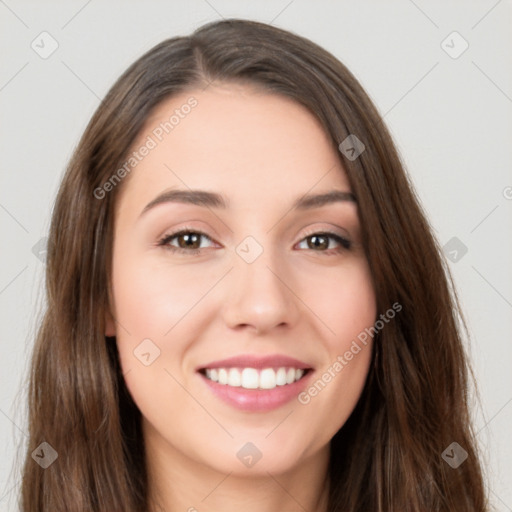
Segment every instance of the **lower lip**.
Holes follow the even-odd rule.
[[[235,408],[246,411],[257,412],[267,412],[279,408],[297,397],[302,390],[306,387],[307,383],[314,371],[310,370],[300,380],[293,383],[267,390],[263,389],[247,389],[240,387],[234,387],[217,383],[200,374],[200,376],[212,392],[222,400]]]

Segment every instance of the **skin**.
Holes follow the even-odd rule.
[[[318,121],[302,106],[286,98],[241,85],[217,84],[169,98],[154,111],[133,147],[138,148],[152,131],[193,95],[199,103],[135,168],[125,180],[116,206],[114,242],[111,312],[106,313],[106,335],[115,336],[126,384],[142,415],[150,486],[149,491],[154,510],[213,511],[326,511],[326,479],[330,440],[351,414],[362,392],[371,357],[372,340],[305,406],[295,399],[270,412],[243,412],[219,400],[194,369],[213,361],[242,354],[284,354],[306,362],[315,370],[314,383],[376,318],[376,300],[369,267],[363,250],[356,202],[342,201],[306,211],[291,210],[292,203],[304,194],[351,189],[337,153]],[[230,201],[226,210],[179,203],[163,203],[139,215],[149,202],[167,188],[200,189],[221,193]],[[187,227],[207,233],[201,240],[202,254],[174,253],[157,243],[163,236]],[[249,265],[234,249],[249,235],[264,249],[261,255]],[[310,248],[311,235],[328,230],[350,239],[349,250],[328,237],[328,248]],[[133,353],[143,339],[150,339],[160,350],[159,356],[147,367]],[[250,440],[263,455],[253,467],[246,467],[235,454]],[[179,247],[179,237],[169,243]]]

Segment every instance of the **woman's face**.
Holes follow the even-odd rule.
[[[310,458],[327,457],[330,439],[349,417],[362,391],[371,359],[372,339],[360,335],[376,320],[376,300],[367,261],[363,250],[357,209],[338,154],[315,118],[306,109],[289,99],[240,86],[223,84],[176,96],[157,107],[134,146],[133,167],[122,186],[116,209],[112,288],[112,318],[107,314],[107,335],[115,335],[126,385],[143,416],[144,437],[149,451],[157,457],[228,473],[266,474],[290,470]],[[333,191],[340,192],[328,201],[310,199]]]

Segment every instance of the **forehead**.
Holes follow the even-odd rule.
[[[200,89],[178,94],[158,105],[146,122],[131,150],[136,151],[145,145],[152,148],[135,165],[123,187],[122,201],[141,204],[165,189],[175,187],[213,190],[226,195],[234,206],[257,206],[258,198],[265,197],[267,204],[274,202],[282,205],[286,200],[308,192],[322,192],[334,188],[350,191],[350,187],[335,147],[318,120],[303,106],[286,97],[242,85],[225,84],[208,86],[204,91]]]

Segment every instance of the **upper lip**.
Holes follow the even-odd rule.
[[[240,355],[225,359],[214,361],[198,367],[197,371],[206,369],[219,368],[253,368],[257,369],[272,368],[289,367],[299,369],[311,369],[311,365],[297,359],[284,355],[279,354],[262,356],[247,354]]]

